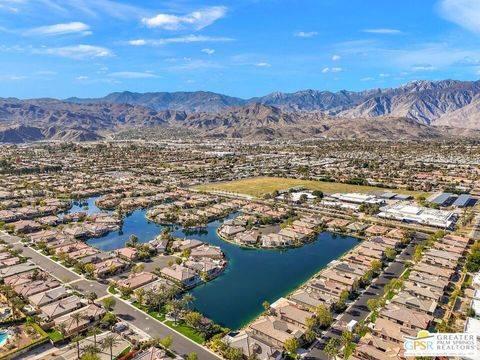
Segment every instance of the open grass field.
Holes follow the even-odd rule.
[[[303,180],[287,178],[265,177],[260,177],[256,178],[252,178],[235,181],[212,183],[206,185],[195,187],[196,190],[207,191],[215,190],[260,197],[267,193],[270,193],[276,190],[284,190],[296,186],[303,185],[306,189],[313,190],[319,190],[327,194],[341,192],[347,192],[368,193],[374,191],[388,191],[388,189],[370,186],[353,185],[340,183]],[[411,191],[396,189],[390,191],[414,196],[423,195],[428,195],[428,193],[416,191]]]

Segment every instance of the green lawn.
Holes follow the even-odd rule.
[[[201,186],[195,187],[196,190],[207,191],[216,190],[260,197],[267,193],[270,193],[276,190],[284,190],[296,186],[303,185],[306,189],[313,190],[319,190],[327,194],[341,192],[347,192],[368,193],[374,191],[391,191],[414,196],[423,195],[428,195],[428,193],[417,191],[411,191],[400,189],[390,189],[371,186],[356,185],[340,183],[293,179],[289,178],[263,177],[233,181],[213,183]]]
[[[144,305],[141,305],[136,302],[133,302],[132,305],[151,316],[156,319],[162,322],[168,326],[172,328],[181,333],[190,339],[200,344],[203,344],[205,340],[203,336],[199,332],[183,323],[178,322],[175,326],[172,321],[165,321],[165,314],[150,310]]]
[[[63,335],[57,330],[53,329],[48,331],[47,330],[47,334],[50,339],[54,342],[57,342],[63,339]]]
[[[162,322],[165,320],[165,315],[164,313],[160,313],[157,311],[153,311],[148,309],[146,306],[138,304],[137,302],[133,302],[132,305],[156,319]]]
[[[168,326],[183,334],[184,335],[195,342],[200,343],[198,344],[203,344],[205,340],[201,334],[199,332],[192,328],[186,325],[181,323],[177,323],[175,326],[172,321],[165,321],[164,323]]]
[[[407,269],[409,270],[406,270],[402,276],[402,280],[407,280],[409,277],[411,273],[411,269]]]

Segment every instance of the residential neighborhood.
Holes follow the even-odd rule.
[[[416,185],[412,191],[399,186],[382,189],[369,184],[360,187],[343,182],[327,182],[296,173],[297,178],[271,172],[271,166],[279,167],[281,157],[272,157],[273,164],[262,162],[254,147],[235,147],[227,159],[223,153],[208,152],[202,157],[187,146],[169,145],[182,156],[154,146],[142,146],[142,151],[160,156],[165,163],[178,164],[176,158],[202,169],[201,176],[178,165],[157,167],[126,152],[119,158],[116,147],[125,151],[124,145],[112,145],[113,152],[92,162],[88,156],[76,163],[66,160],[77,151],[91,151],[100,145],[81,145],[69,155],[53,144],[36,151],[26,146],[23,166],[13,165],[2,173],[0,271],[3,307],[0,311],[5,338],[1,351],[14,360],[27,353],[31,359],[59,355],[72,360],[90,351],[108,357],[110,339],[102,349],[102,339],[116,338],[116,353],[139,359],[194,355],[202,359],[221,357],[233,360],[240,358],[283,359],[290,357],[332,358],[369,359],[403,358],[403,336],[417,336],[418,331],[476,331],[474,311],[480,309],[475,278],[480,267],[472,253],[477,252],[478,224],[476,183],[471,181],[468,196],[458,196],[442,182],[429,189]],[[249,172],[220,172],[237,156],[249,152],[252,160]],[[64,165],[64,171],[41,171],[39,153]],[[334,160],[308,165],[329,171]],[[1,149],[3,156],[15,151],[14,146]],[[262,183],[260,194],[249,191]],[[74,174],[81,174],[74,183],[67,181]],[[234,183],[238,192],[223,189]],[[239,295],[246,297],[244,302],[234,301]],[[218,148],[215,142],[205,148]],[[248,292],[254,283],[257,290]]]

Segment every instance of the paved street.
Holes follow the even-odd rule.
[[[391,279],[399,277],[404,270],[404,263],[412,258],[415,246],[422,237],[414,240],[398,255],[396,260],[389,265],[380,276],[372,281],[372,284],[358,297],[354,303],[339,319],[343,323],[347,323],[352,320],[356,320],[357,322],[366,318],[370,312],[367,306],[367,302],[369,299],[376,298],[383,295],[383,288]],[[342,333],[335,329],[335,323],[312,348],[308,354],[308,358],[313,359],[329,360],[323,351],[330,338],[340,336]]]
[[[470,237],[474,240],[480,240],[480,215],[477,215],[477,216],[474,221],[475,223],[471,232]]]
[[[199,359],[204,360],[217,360],[219,357],[202,346],[183,336],[162,323],[117,298],[117,302],[114,308],[114,313],[121,319],[129,323],[152,336],[164,337],[171,336],[173,340],[172,350],[181,355],[193,352],[197,353]],[[86,280],[77,274],[61,266],[47,257],[23,245],[18,237],[8,235],[0,233],[0,239],[1,239],[14,246],[14,248],[23,250],[23,255],[31,258],[36,264],[56,277],[63,280],[74,281],[71,286],[75,286],[82,291],[95,291],[99,298],[112,294],[107,292],[108,286],[95,281]]]
[[[20,238],[13,236],[2,234],[0,238],[13,246],[13,248],[21,251],[23,256],[29,257],[32,261],[48,272],[52,274],[65,283],[82,278],[79,275],[65,268],[53,261],[39,253],[28,247],[24,247],[23,243],[19,242]]]

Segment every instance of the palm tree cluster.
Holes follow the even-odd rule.
[[[12,314],[14,318],[21,316],[21,312],[20,311],[25,305],[25,304],[18,294],[15,291],[12,286],[6,284],[2,284],[1,286],[0,284],[0,291],[4,296],[11,310]]]

